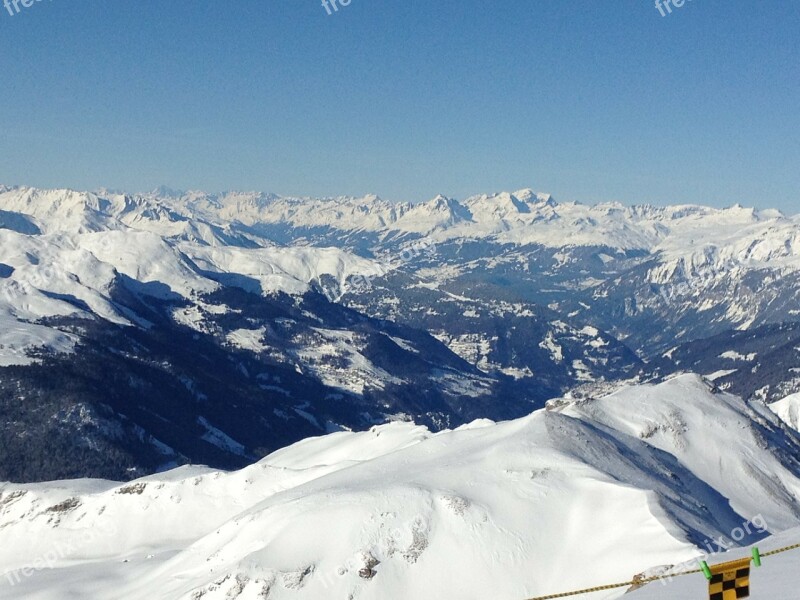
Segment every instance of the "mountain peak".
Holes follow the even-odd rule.
[[[157,197],[162,197],[175,199],[183,197],[187,193],[183,190],[178,190],[165,185],[161,185],[150,191],[150,195]]]

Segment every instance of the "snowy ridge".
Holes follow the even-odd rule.
[[[772,410],[790,427],[796,430],[800,431],[800,394],[794,394],[769,405]]]
[[[243,471],[227,473],[188,467],[122,485],[97,481],[2,486],[0,493],[0,598],[56,599],[65,586],[83,598],[151,598],[155,600],[267,600],[337,598],[386,600],[447,598],[515,600],[629,578],[641,571],[694,559],[705,541],[729,533],[761,512],[767,527],[741,542],[749,545],[761,536],[800,526],[800,467],[796,459],[800,444],[768,410],[713,391],[700,377],[688,375],[654,387],[624,389],[600,399],[563,399],[525,418],[503,423],[482,422],[436,434],[408,423],[392,423],[361,433],[341,433],[310,439],[273,454]],[[91,541],[53,559],[54,569],[41,569],[23,577],[20,570],[51,548],[63,547],[78,531],[96,531]],[[720,443],[702,443],[717,431]],[[625,589],[598,597],[618,598]]]
[[[74,344],[76,336],[36,324],[39,320],[54,317],[98,318],[121,325],[146,324],[114,303],[111,292],[123,276],[132,281],[143,295],[164,300],[180,298],[195,303],[200,295],[219,289],[221,282],[264,295],[278,293],[303,294],[319,281],[330,277],[341,290],[352,275],[380,276],[385,270],[382,265],[336,248],[276,247],[264,243],[264,247],[229,245],[214,232],[224,230],[188,220],[176,220],[141,202],[118,196],[107,199],[91,194],[62,191],[43,191],[24,189],[0,194],[0,206],[21,212],[0,211],[0,319],[4,324],[0,347],[0,365],[31,363],[30,352],[43,348],[66,353]],[[132,208],[143,211],[131,214]]]
[[[703,379],[683,375],[656,386],[640,386],[623,389],[599,400],[572,405],[562,412],[595,422],[644,440],[650,445],[674,455],[698,477],[730,499],[733,509],[744,515],[760,514],[778,530],[788,529],[800,514],[800,507],[796,503],[800,493],[796,476],[783,465],[780,458],[761,454],[754,456],[750,449],[764,443],[767,434],[763,427],[769,427],[772,416],[762,404],[744,409],[740,398],[720,393],[714,395],[715,402],[707,404],[686,402],[708,392],[709,386]],[[706,449],[725,446],[736,460],[713,461],[706,455]],[[791,518],[784,522],[786,507],[790,507]],[[767,472],[775,474],[772,478],[764,477]],[[739,429],[735,435],[731,435],[731,428]],[[711,427],[707,423],[720,424]]]
[[[148,194],[79,193],[67,190],[38,190],[30,188],[8,188],[0,191],[0,208],[31,217],[46,231],[62,230],[79,231],[125,226],[152,231],[165,237],[201,240],[212,245],[258,239],[254,226],[282,224],[301,229],[331,228],[346,232],[400,233],[430,235],[438,240],[490,237],[501,243],[540,244],[551,247],[576,246],[597,246],[681,255],[687,247],[718,248],[724,256],[757,263],[800,256],[800,216],[788,217],[775,210],[748,209],[737,205],[724,210],[692,205],[657,207],[644,205],[629,207],[616,203],[586,205],[575,202],[557,203],[550,195],[524,190],[471,197],[461,201],[441,196],[420,204],[384,201],[376,196],[325,198],[321,199],[282,197],[271,194],[234,192],[216,195],[199,192],[179,193],[158,191]]]

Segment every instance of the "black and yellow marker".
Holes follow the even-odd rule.
[[[750,565],[751,561],[757,566],[761,566],[761,557],[757,547],[752,549],[752,557],[710,566],[703,560],[701,567],[709,583],[709,600],[738,600],[750,597]]]

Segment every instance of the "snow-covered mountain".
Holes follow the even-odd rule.
[[[632,379],[658,379],[683,369],[715,377],[722,388],[748,397],[781,398],[800,389],[797,345],[791,335],[800,316],[800,218],[765,209],[564,204],[532,190],[476,196],[460,201],[442,196],[420,204],[386,202],[377,197],[308,199],[257,193],[208,194],[161,189],[147,194],[0,187],[0,407],[10,416],[2,426],[10,445],[0,457],[0,476],[22,480],[90,475],[123,479],[190,461],[232,469],[302,437],[342,428],[359,429],[394,419],[413,419],[434,428],[455,427],[477,417],[507,419],[521,416],[571,388]],[[53,461],[44,440],[55,440],[63,461]],[[37,398],[36,412],[18,400]]]
[[[0,490],[0,598],[60,600],[67,594],[85,599],[217,600],[342,598],[391,600],[448,598],[514,600],[630,579],[637,574],[663,572],[717,548],[713,543],[774,547],[783,539],[797,540],[800,521],[800,439],[763,405],[718,392],[698,376],[682,376],[656,386],[627,387],[600,399],[560,399],[522,419],[500,423],[483,420],[438,434],[406,422],[383,425],[361,433],[341,432],[300,442],[235,473],[188,467],[123,484],[97,480],[25,485],[4,484]],[[658,583],[637,592],[641,598],[676,598],[675,589],[702,589],[706,582],[699,574],[695,581],[676,581],[665,588]],[[591,597],[618,598],[627,590],[622,589]],[[787,530],[786,538],[761,539]]]
[[[745,330],[728,331],[705,339],[697,340],[676,346],[650,361],[646,368],[652,376],[679,371],[688,371],[702,373],[722,389],[734,392],[745,397],[776,401],[800,390],[800,322],[794,322],[766,325]]]
[[[789,396],[770,405],[770,407],[785,423],[794,429],[800,431],[800,393]]]
[[[348,276],[359,274],[371,277],[403,267],[442,287],[460,287],[467,281],[487,283],[502,276],[517,296],[566,310],[579,317],[612,322],[602,329],[615,330],[623,338],[635,337],[638,349],[646,335],[630,328],[648,319],[664,320],[667,312],[675,323],[661,336],[688,341],[697,334],[682,322],[702,314],[709,323],[700,333],[798,318],[800,311],[793,301],[800,269],[800,216],[788,217],[775,210],[689,206],[661,207],[556,203],[551,197],[528,190],[472,197],[461,202],[441,196],[422,204],[389,203],[373,196],[358,198],[298,199],[258,193],[203,194],[161,191],[140,195],[0,187],[0,228],[24,235],[112,231],[148,231],[179,246],[222,248],[210,262],[211,270],[229,270],[258,279],[268,289],[289,289],[329,274],[337,280],[340,292]],[[317,267],[318,256],[283,252],[282,262],[273,254],[247,258],[230,248],[264,248],[287,243],[320,247],[333,246],[371,258],[382,256],[395,259],[392,263],[357,260],[353,253],[331,255]],[[425,239],[426,253],[408,252],[410,240]],[[256,272],[239,273],[235,265],[243,260]],[[537,284],[524,291],[516,289],[527,283]],[[265,273],[280,275],[263,282]],[[626,319],[614,318],[621,308]]]

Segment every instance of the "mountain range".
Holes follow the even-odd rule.
[[[19,482],[84,477],[129,480],[181,465],[199,463],[225,469],[240,469],[295,441],[337,431],[361,431],[392,421],[411,421],[435,431],[457,428],[476,419],[519,420],[556,397],[592,398],[631,383],[656,383],[682,372],[698,372],[718,388],[751,401],[773,402],[800,391],[800,217],[741,207],[584,205],[525,190],[455,200],[442,196],[420,204],[389,202],[376,197],[292,198],[268,194],[179,192],[163,188],[147,194],[0,187],[0,478]]]

